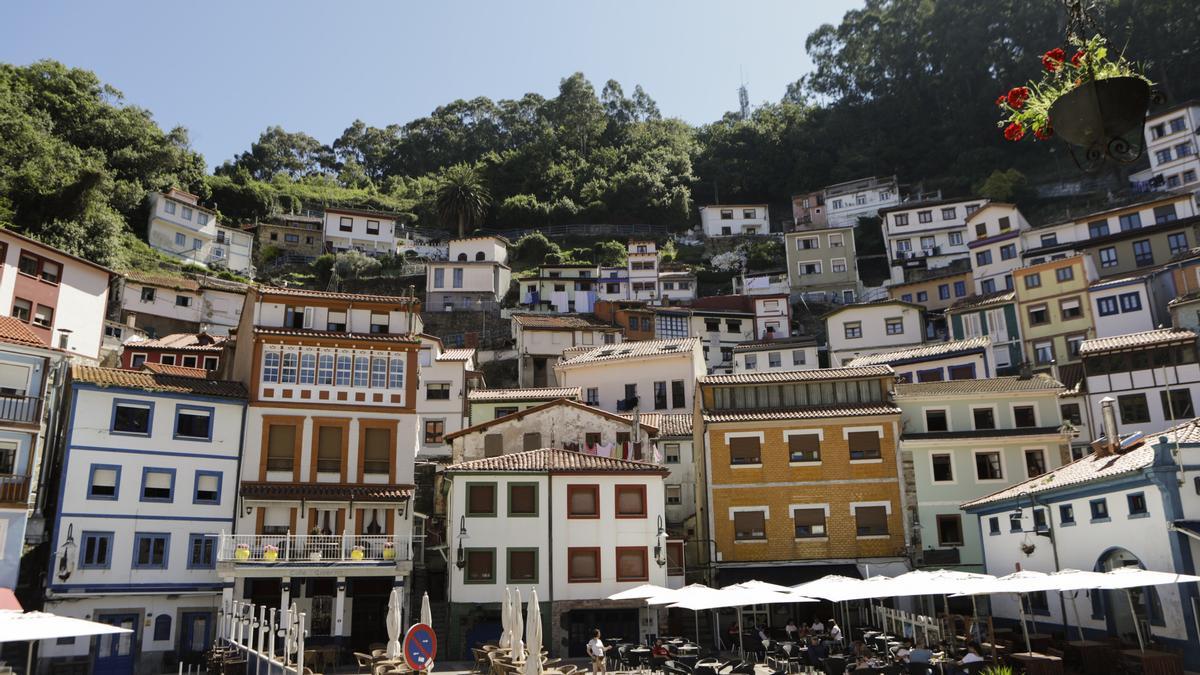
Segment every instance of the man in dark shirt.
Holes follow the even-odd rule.
[[[810,639],[807,655],[809,664],[820,669],[823,665],[822,661],[829,655],[828,648],[818,638],[814,637]]]

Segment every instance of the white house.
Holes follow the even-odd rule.
[[[898,378],[905,382],[934,382],[952,380],[988,379],[994,375],[994,367],[990,360],[991,343],[989,337],[977,337],[969,339],[934,342],[897,350],[884,351],[856,357],[844,363],[846,367],[857,367],[886,364],[892,366]]]
[[[697,378],[706,373],[699,337],[679,339],[653,340],[599,346],[561,361],[554,366],[560,386],[582,386],[585,403],[614,412],[631,411],[636,406],[640,411],[679,412],[691,410]]]
[[[628,296],[624,299],[647,301],[653,303],[661,300],[658,283],[659,277],[660,256],[655,242],[651,240],[630,240],[627,245],[627,260]]]
[[[1200,547],[1200,498],[1191,487],[1200,477],[1200,423],[1194,419],[1132,442],[1108,442],[1118,437],[1115,429],[1093,444],[1095,453],[1033,478],[962,505],[969,517],[979,519],[986,571],[997,576],[1010,573],[1016,568],[1049,573],[1066,569],[1104,572],[1125,567],[1194,575]],[[1033,593],[1026,600],[1043,632],[1064,632],[1076,640],[1080,627],[1086,639],[1101,640],[1116,637],[1136,645],[1135,625],[1144,638],[1181,652],[1186,670],[1200,669],[1200,636],[1197,622],[1200,594],[1196,584],[1184,583],[1111,591],[1092,590],[1060,599],[1057,594]],[[1016,626],[1019,614],[1016,595],[991,595],[992,609],[998,623]]]
[[[778,372],[819,368],[818,345],[816,339],[810,336],[798,336],[747,342],[736,345],[733,349],[733,372]]]
[[[325,247],[328,252],[339,253],[354,250],[373,256],[391,255],[397,252],[396,230],[398,218],[395,214],[365,210],[337,208],[326,208],[323,224]]]
[[[220,533],[233,530],[247,392],[238,383],[75,365],[72,371],[65,426],[66,438],[56,500],[45,607],[48,612],[117,625],[134,631],[121,647],[96,652],[90,638],[43,641],[37,654],[44,668],[63,657],[92,657],[93,672],[161,672],[179,661],[201,665],[212,643],[224,585],[216,567]]]
[[[707,237],[754,235],[764,235],[770,233],[768,206],[766,204],[734,205],[721,204],[700,207],[701,225]]]
[[[518,367],[518,380],[523,387],[553,387],[561,385],[552,366],[567,348],[591,346],[620,343],[622,336],[620,329],[600,322],[590,315],[567,315],[513,314],[511,324],[513,336],[519,356]]]
[[[543,612],[544,645],[555,657],[582,656],[585,640],[579,639],[597,627],[638,631],[637,641],[658,633],[658,611],[639,601],[597,603],[613,594],[645,583],[667,586],[667,536],[663,526],[665,469],[661,466],[557,449],[534,449],[449,465],[444,471],[450,485],[447,501],[449,576],[450,625],[454,626],[444,653],[459,659],[466,653],[466,637],[478,623],[494,622],[504,586],[519,588],[525,601],[535,589]]]
[[[986,294],[1013,289],[1013,271],[1022,266],[1023,241],[1022,236],[1031,226],[1014,204],[995,202],[985,205],[972,213],[966,220],[966,233],[977,294]]]
[[[1094,336],[1099,338],[1110,337],[1153,330],[1163,323],[1167,303],[1157,300],[1152,273],[1128,277],[1096,281],[1089,286],[1088,293],[1092,306],[1095,331]]]
[[[0,260],[3,264],[3,271],[0,275],[0,314],[12,317],[26,324],[45,345],[65,351],[69,355],[96,361],[100,355],[112,270],[46,245],[6,228],[0,232]]]
[[[467,407],[466,402],[469,386],[478,376],[474,375],[476,350],[472,348],[446,349],[441,340],[433,336],[422,334],[418,362],[421,380],[417,395],[416,407],[419,418],[419,428],[423,430],[417,456],[424,459],[448,456],[450,449],[444,438],[447,434],[458,431],[467,425]]]
[[[508,292],[511,280],[511,270],[508,265],[508,240],[497,236],[479,236],[450,240],[448,260],[429,261],[426,266],[426,311],[490,311],[499,307],[500,302]]]
[[[185,262],[213,268],[226,268],[239,273],[252,274],[253,235],[237,228],[219,225],[216,211],[200,205],[198,196],[173,187],[167,193],[150,193],[150,213],[147,230],[149,243],[152,248]]]
[[[1195,417],[1195,403],[1200,400],[1200,366],[1197,362],[1196,348],[1197,334],[1190,330],[1169,328],[1083,341],[1079,351],[1086,374],[1087,403],[1092,423],[1092,438],[1098,438],[1104,431],[1098,427],[1102,422],[1101,408],[1103,400],[1110,397],[1116,399],[1118,433],[1124,435],[1138,431],[1150,433],[1163,429],[1178,421]]]
[[[562,398],[578,401],[582,396],[582,390],[578,387],[555,387],[553,388],[536,388],[472,389],[467,395],[469,424],[474,425],[518,412],[525,409]]]
[[[824,199],[829,227],[855,227],[860,217],[871,217],[876,215],[880,210],[894,206],[900,202],[899,185],[895,176],[888,177],[872,177],[850,181],[828,186],[824,190]]]
[[[885,300],[874,302],[844,305],[824,315],[831,367],[837,367],[858,356],[918,345],[923,342],[924,336],[923,306],[898,300]]]
[[[1189,190],[1194,192],[1200,189],[1200,159],[1197,155],[1196,133],[1200,128],[1200,102],[1194,100],[1154,111],[1147,116],[1144,128],[1146,146],[1145,153],[1150,160],[1150,185],[1161,190]]]
[[[929,270],[947,267],[953,261],[967,258],[970,254],[967,245],[967,219],[987,203],[986,199],[975,198],[966,200],[927,200],[901,203],[879,211],[883,224],[885,247],[889,254],[891,284],[904,283],[906,270]]]

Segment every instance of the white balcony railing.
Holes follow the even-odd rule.
[[[261,565],[308,563],[390,563],[413,560],[414,537],[383,535],[355,535],[347,533],[342,535],[311,535],[219,534],[218,562]]]

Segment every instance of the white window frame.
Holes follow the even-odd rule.
[[[883,453],[882,442],[884,438],[884,427],[881,425],[873,425],[869,426],[843,427],[842,430],[843,440],[848,441],[850,432],[866,432],[875,431],[878,435],[880,442],[881,449],[879,458],[867,459],[853,459],[849,460],[850,465],[865,464],[879,464],[883,463]]]
[[[807,435],[817,435],[818,441],[823,443],[824,439],[823,429],[785,429],[782,434],[785,446],[788,445],[792,436]],[[823,462],[824,453],[821,454],[822,460],[814,462],[794,462],[790,461],[790,449],[789,452],[789,467],[808,467],[821,466]]]
[[[792,529],[794,542],[828,542],[830,507],[828,503],[810,503],[808,504],[789,504],[788,509],[789,519],[793,521]],[[795,530],[794,519],[795,521],[795,511],[801,509],[819,509],[823,510],[826,521],[825,528],[825,536],[815,537],[796,538],[794,534]]]
[[[951,448],[944,451],[930,451],[927,456],[930,474],[929,482],[933,485],[938,486],[949,486],[958,484],[959,470],[956,461],[956,454]],[[952,475],[952,479],[948,481],[939,481],[934,478],[935,473],[933,459],[935,455],[945,455],[949,457]]]
[[[1001,427],[1000,421],[998,418],[998,412],[996,404],[983,404],[975,405],[969,405],[969,413],[971,416],[971,431],[993,431]],[[993,414],[993,419],[996,425],[994,429],[975,429],[974,411],[977,409],[990,409]]]
[[[735,470],[745,468],[762,468],[762,456],[765,446],[765,436],[764,432],[758,431],[756,432],[728,432],[724,434],[724,439],[726,450],[731,452],[731,447],[730,440],[733,438],[757,438],[760,445],[760,461],[757,463],[743,464],[729,464],[730,468]]]
[[[821,260],[797,260],[796,272],[799,277],[815,276],[823,274],[823,265]],[[808,273],[801,271],[802,267],[806,265],[815,265],[816,271],[812,273]]]
[[[1008,477],[1010,474],[1007,465],[1005,454],[1003,448],[974,448],[972,451],[972,468],[974,472],[974,479],[976,483],[985,484],[1000,484],[1009,482]],[[977,456],[986,453],[995,453],[999,455],[1001,475],[999,479],[980,479],[978,476],[978,469]]]
[[[925,433],[944,433],[942,432],[931,432],[928,428],[927,412],[939,410],[946,413],[946,417],[947,427],[946,432],[955,431],[951,422],[951,409],[947,404],[939,405],[925,406],[921,407],[921,413],[922,427]]]
[[[1046,447],[1042,446],[1031,446],[1029,447],[1022,447],[1021,452],[1021,460],[1025,470],[1026,478],[1022,480],[1030,480],[1029,473],[1029,468],[1026,454],[1031,451],[1036,451],[1041,454],[1046,473],[1055,470],[1049,463],[1049,454]],[[1043,477],[1045,473],[1038,475]]]
[[[742,513],[759,512],[763,513],[764,525],[764,539],[742,540],[737,539],[735,528],[731,533],[732,540],[735,545],[746,545],[765,544],[770,540],[769,533],[765,532],[770,519],[770,510],[769,506],[764,505],[762,506],[741,506],[728,508],[728,516],[730,523],[734,522],[736,513]]]
[[[1011,422],[1010,427],[1016,429],[1015,420],[1015,407],[1029,407],[1033,408],[1034,414],[1034,421],[1035,423],[1033,428],[1037,428],[1041,427],[1041,416],[1039,408],[1036,402],[1026,401],[1018,401],[1009,403],[1010,420]]]
[[[892,503],[889,501],[864,501],[862,502],[850,502],[849,507],[852,518],[856,518],[857,509],[863,507],[884,507],[886,516],[890,517],[892,514]],[[889,529],[889,533],[885,535],[856,535],[856,539],[861,540],[884,540],[892,538],[893,534]]]

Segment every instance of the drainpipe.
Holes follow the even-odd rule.
[[[547,504],[548,542],[547,548],[549,553],[548,558],[548,585],[549,605],[551,609],[551,636],[555,632],[554,611],[554,591],[555,587],[554,582],[554,542],[553,493],[552,489],[553,481],[553,474],[547,472]]]

